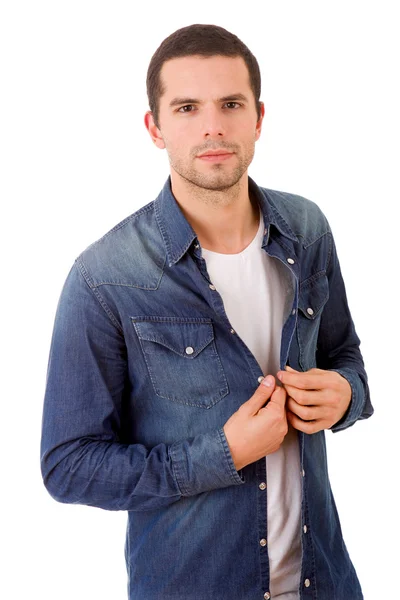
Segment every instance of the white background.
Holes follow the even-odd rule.
[[[360,578],[366,599],[393,600],[398,597],[398,474],[399,470],[398,315],[397,308],[399,256],[395,218],[399,201],[399,46],[395,2],[317,1],[176,2],[136,4],[132,1],[4,1],[0,10],[0,31],[1,273],[2,342],[1,519],[2,575],[0,581],[0,597],[9,600],[36,597],[42,600],[126,599],[126,576],[124,557],[126,514],[57,503],[47,494],[40,477],[39,458],[41,415],[49,346],[57,300],[73,260],[84,248],[129,214],[155,198],[169,173],[166,154],[154,148],[142,122],[147,106],[145,79],[149,59],[164,38],[178,28],[195,22],[219,24],[237,34],[258,58],[262,74],[262,99],[267,107],[263,130],[249,174],[262,186],[297,193],[316,201],[326,214],[334,231],[349,299],[369,376],[375,415],[342,433],[327,433],[330,475],[346,543]]]

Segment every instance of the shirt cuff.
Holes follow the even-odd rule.
[[[237,471],[234,464],[223,428],[211,432],[198,435],[193,438],[171,444],[169,448],[173,471],[178,486],[183,496],[190,496],[214,489],[243,484],[245,479],[241,471]]]
[[[340,420],[330,428],[334,433],[345,429],[351,426],[360,418],[363,411],[365,400],[364,386],[358,374],[354,370],[346,368],[342,368],[340,369],[331,369],[332,371],[336,371],[347,380],[351,388],[351,398],[349,406],[346,412]]]

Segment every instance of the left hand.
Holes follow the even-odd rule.
[[[297,371],[288,366],[285,371],[278,371],[277,376],[285,388],[288,396],[286,404],[288,422],[296,429],[308,434],[312,434],[324,429],[329,429],[341,419],[349,407],[352,394],[350,385],[346,379],[336,372],[314,368],[304,372]]]

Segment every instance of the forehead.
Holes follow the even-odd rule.
[[[164,93],[163,97],[167,100],[176,95],[204,96],[205,89],[208,96],[219,96],[233,91],[238,92],[247,92],[251,89],[248,69],[242,57],[236,57],[214,56],[210,57],[194,56],[169,59],[163,65],[160,76]]]

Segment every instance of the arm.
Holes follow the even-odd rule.
[[[176,502],[183,496],[189,496],[213,489],[243,483],[233,463],[223,428],[219,429],[168,445],[161,443],[151,448],[138,444],[121,443],[119,437],[121,426],[121,409],[126,388],[127,368],[125,343],[122,329],[117,319],[95,289],[91,289],[75,263],[63,288],[56,314],[49,361],[43,413],[41,447],[41,467],[44,484],[52,497],[61,502],[85,504],[111,510],[152,510]]]
[[[294,427],[309,434],[328,428],[336,432],[351,426],[359,419],[365,419],[373,414],[366,374],[359,346],[360,341],[355,331],[354,325],[349,309],[343,280],[333,238],[331,236],[331,250],[326,272],[329,286],[329,298],[323,309],[318,336],[316,358],[317,368],[301,373],[288,368],[288,371],[280,371],[277,376],[285,386],[289,397],[287,405],[289,410],[288,419]]]
[[[317,364],[319,368],[337,372],[348,381],[351,389],[351,399],[347,411],[343,417],[331,427],[332,431],[336,432],[351,426],[358,420],[370,417],[374,411],[371,403],[367,377],[362,356],[360,350],[360,341],[356,333],[348,305],[344,282],[342,276],[334,241],[332,236],[331,241],[331,254],[327,269],[327,274],[329,285],[329,298],[322,313],[321,321],[317,345]]]

